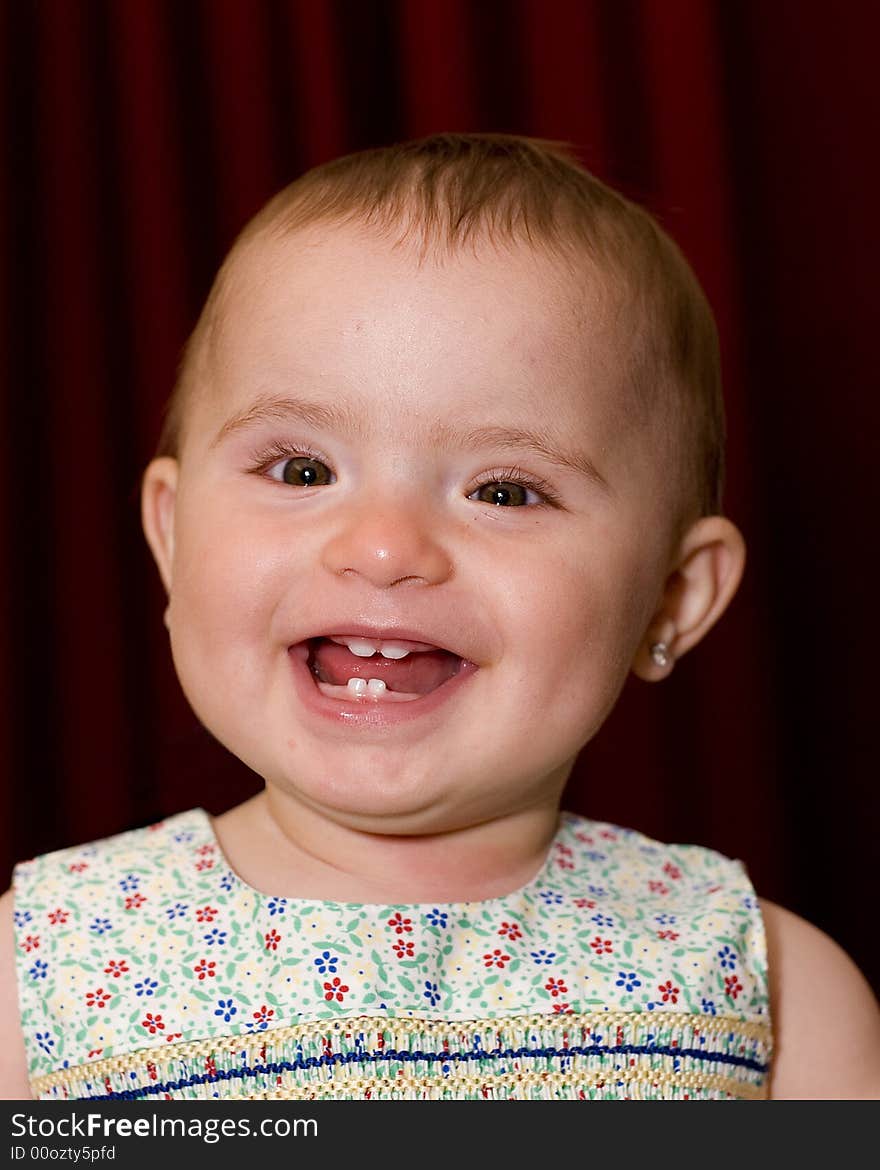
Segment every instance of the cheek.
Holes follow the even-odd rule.
[[[616,696],[625,679],[643,633],[646,609],[646,587],[640,576],[638,558],[626,555],[626,550],[591,542],[591,551],[575,556],[545,557],[526,574],[517,574],[517,585],[507,593],[511,637],[522,647],[522,673],[541,677],[543,685],[566,696],[565,703],[583,701],[604,704]]]
[[[204,651],[215,657],[226,648],[265,632],[285,574],[274,554],[272,540],[254,524],[240,523],[233,517],[202,509],[198,513],[184,514],[176,535],[174,570],[171,594],[172,627],[182,640],[203,645]]]

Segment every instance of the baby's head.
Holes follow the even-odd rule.
[[[745,557],[740,533],[719,514],[723,457],[723,418],[716,333],[710,310],[684,258],[648,215],[602,185],[556,145],[505,136],[445,136],[344,158],[309,173],[274,198],[244,230],[221,270],[186,353],[157,458],[145,474],[143,521],[169,595],[167,621],[183,690],[208,729],[276,789],[326,817],[373,832],[422,833],[462,827],[557,800],[577,754],[609,713],[630,670],[649,680],[661,679],[721,615],[737,587]],[[385,680],[361,696],[346,678]]]
[[[506,135],[440,135],[410,143],[353,154],[309,171],[271,200],[241,233],[219,273],[197,327],[190,339],[159,443],[159,454],[178,455],[190,398],[212,384],[201,377],[201,364],[221,319],[240,256],[254,243],[290,238],[297,229],[312,229],[322,236],[339,226],[359,227],[424,263],[447,264],[477,250],[531,250],[554,266],[578,312],[613,336],[621,392],[618,407],[632,421],[650,421],[655,428],[654,445],[665,466],[664,486],[681,523],[720,511],[724,461],[724,420],[717,332],[711,309],[687,261],[651,216],[592,176],[560,144]],[[578,317],[569,324],[568,348],[578,340]]]

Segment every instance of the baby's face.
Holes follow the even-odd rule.
[[[579,749],[594,734],[617,698],[661,595],[670,556],[670,527],[649,436],[627,422],[620,356],[625,341],[597,287],[574,288],[551,260],[522,248],[502,254],[486,247],[437,264],[355,228],[323,228],[251,245],[237,263],[207,361],[205,384],[190,406],[178,475],[165,460],[160,493],[170,533],[163,570],[171,594],[168,619],[175,662],[185,693],[210,732],[270,783],[341,822],[375,831],[410,833],[456,827],[556,799]],[[361,657],[334,639],[365,635],[403,658]],[[346,677],[386,681],[384,695],[348,693]]]

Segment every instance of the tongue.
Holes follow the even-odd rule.
[[[347,647],[322,638],[313,648],[310,664],[321,682],[336,685],[346,685],[349,679],[355,677],[367,679],[376,678],[384,681],[389,690],[420,694],[426,694],[434,690],[458,672],[461,660],[455,654],[442,650],[412,652],[406,658],[395,660],[384,658],[379,652],[368,658],[356,656]]]

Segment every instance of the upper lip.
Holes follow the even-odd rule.
[[[300,641],[307,641],[313,638],[350,636],[362,638],[376,642],[409,641],[428,644],[455,654],[463,659],[470,660],[470,655],[459,643],[449,640],[449,635],[430,628],[389,624],[382,625],[341,619],[337,621],[331,620],[325,623],[322,628],[304,636]]]

